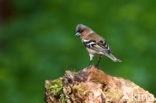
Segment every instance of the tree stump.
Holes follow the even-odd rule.
[[[119,77],[113,77],[105,73],[99,69],[95,66],[91,65],[89,67],[79,71],[79,72],[66,71],[66,72],[65,76],[55,80],[46,80],[45,83],[45,99],[46,103],[156,103],[156,100],[152,94],[130,81]]]

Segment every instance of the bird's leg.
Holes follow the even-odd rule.
[[[96,65],[98,67],[99,64],[101,59],[101,56],[98,56],[98,61]]]
[[[89,54],[90,58],[90,60],[89,65],[90,65],[92,60],[94,56],[93,54]]]

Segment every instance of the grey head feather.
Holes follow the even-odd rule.
[[[95,32],[93,30],[86,26],[82,24],[78,24],[76,28],[76,32],[77,32],[81,29],[84,28],[88,29],[93,32]]]

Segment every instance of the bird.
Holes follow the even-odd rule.
[[[76,32],[75,36],[80,37],[80,38],[82,42],[82,43],[88,52],[90,57],[89,66],[91,62],[92,61],[94,56],[97,56],[98,57],[98,61],[96,65],[97,66],[99,65],[101,58],[103,55],[106,56],[115,62],[121,62],[121,60],[117,58],[112,54],[110,49],[107,43],[104,38],[99,35],[96,33],[90,28],[82,24],[78,24],[76,27]]]

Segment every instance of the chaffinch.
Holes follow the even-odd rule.
[[[107,56],[109,58],[115,62],[120,62],[122,61],[118,59],[112,54],[111,53],[110,49],[108,45],[104,39],[93,31],[93,30],[86,26],[82,24],[78,24],[76,28],[76,36],[80,37],[83,44],[88,52],[90,57],[90,60],[89,65],[92,60],[94,56],[98,56],[98,61],[96,65],[98,66],[102,56],[103,55]]]

